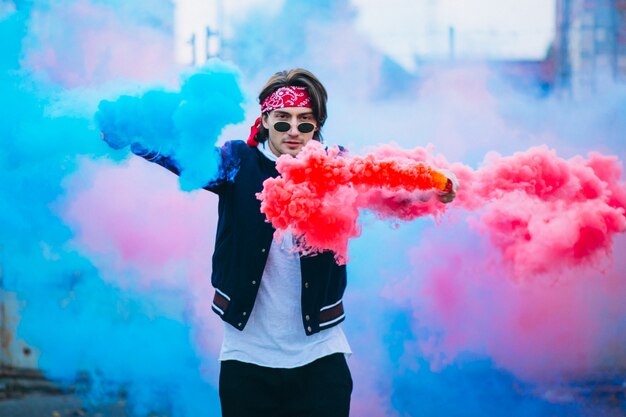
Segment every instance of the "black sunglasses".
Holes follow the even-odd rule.
[[[302,133],[310,133],[315,129],[315,125],[312,123],[304,122],[297,125],[298,131]],[[279,132],[288,132],[291,128],[291,124],[287,122],[281,121],[274,124],[274,129]]]

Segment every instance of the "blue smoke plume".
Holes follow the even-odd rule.
[[[217,406],[217,392],[201,373],[201,357],[192,340],[197,337],[190,323],[184,295],[154,288],[150,295],[132,288],[124,290],[106,283],[89,259],[77,253],[68,244],[75,235],[56,212],[65,195],[65,179],[77,173],[82,158],[98,159],[109,153],[89,115],[52,108],[62,90],[60,86],[40,82],[41,77],[20,65],[23,55],[22,42],[28,32],[31,6],[24,2],[18,9],[0,20],[0,36],[5,40],[0,55],[1,138],[0,163],[4,179],[0,183],[0,259],[2,263],[1,289],[17,294],[20,319],[16,337],[24,340],[38,352],[38,367],[50,378],[67,388],[77,386],[87,405],[118,401],[123,393],[131,415],[147,415],[155,412],[176,415],[209,415]],[[179,110],[174,124],[186,133],[179,141],[210,140],[221,127],[211,124],[211,118],[227,100],[206,107],[207,94],[216,94],[215,90],[207,89],[207,78],[191,76],[178,99]],[[223,76],[224,86],[233,88],[232,72],[225,72]],[[155,109],[146,109],[147,113],[164,111],[160,102]],[[185,97],[190,105],[180,106],[181,97]],[[206,128],[193,130],[200,121]],[[219,90],[233,98],[236,93]]]
[[[213,149],[224,126],[243,121],[244,112],[242,106],[243,94],[240,89],[234,69],[216,61],[199,73],[192,74],[183,81],[180,92],[176,93],[156,90],[146,92],[141,97],[123,96],[114,102],[103,100],[95,117],[98,127],[103,134],[104,140],[116,150],[131,145],[140,150],[148,150],[172,157],[181,167],[180,179],[181,189],[190,190],[204,186],[217,176],[219,165],[218,156]]]

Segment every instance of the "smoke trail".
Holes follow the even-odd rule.
[[[492,154],[482,168],[475,172],[464,166],[457,167],[458,175],[467,185],[459,191],[458,206],[481,212],[478,227],[487,235],[511,270],[510,274],[520,280],[543,273],[563,271],[582,266],[594,265],[606,257],[612,257],[612,242],[615,235],[626,230],[626,185],[619,182],[622,172],[618,159],[593,153],[587,161],[579,157],[565,161],[543,146],[507,158]],[[345,262],[348,239],[358,236],[357,219],[359,207],[373,210],[382,218],[410,220],[423,215],[440,216],[444,209],[442,205],[432,205],[419,196],[411,198],[413,191],[443,189],[445,181],[437,188],[435,174],[447,179],[435,171],[419,171],[425,162],[432,160],[422,148],[409,153],[378,151],[365,157],[337,158],[337,147],[326,152],[318,143],[311,143],[294,159],[281,159],[276,165],[282,177],[266,181],[259,197],[262,201],[261,209],[277,229],[289,229],[302,238],[302,250],[309,252],[333,250],[339,262]]]
[[[141,97],[123,96],[114,102],[102,101],[99,106],[96,121],[105,141],[113,148],[120,149],[130,145],[135,148],[135,152],[150,151],[173,158],[180,166],[180,184],[183,189],[190,190],[204,186],[217,177],[219,168],[219,156],[215,150],[215,144],[224,126],[243,121],[243,110],[241,104],[243,98],[234,69],[219,62],[214,62],[201,72],[193,74],[183,81],[179,93],[154,90],[144,93]]]
[[[66,181],[67,200],[59,203],[59,210],[76,235],[68,245],[93,263],[103,284],[115,290],[117,310],[105,313],[105,335],[118,343],[116,347],[103,343],[93,346],[81,339],[78,349],[103,355],[105,362],[94,356],[86,369],[97,366],[98,373],[108,385],[130,387],[132,404],[138,416],[157,410],[183,415],[207,413],[216,408],[215,387],[217,371],[215,359],[221,339],[221,325],[210,315],[207,301],[212,296],[207,273],[210,269],[210,256],[215,228],[215,202],[208,193],[182,193],[178,188],[176,178],[159,167],[149,165],[138,158],[119,165],[103,162],[82,161],[80,177],[75,176]],[[138,304],[123,325],[109,328],[108,320],[119,315],[128,316],[128,303]],[[85,326],[98,324],[98,320],[88,315]],[[127,360],[135,361],[128,372]],[[119,360],[111,360],[111,354],[119,355]],[[156,366],[165,358],[169,358],[166,364]],[[103,199],[103,195],[116,197]]]
[[[115,214],[105,210],[122,210],[121,200],[133,205],[132,212],[143,209],[131,195],[155,202],[157,194],[146,191],[151,181],[139,182],[141,169],[134,168],[124,177],[110,162],[89,160],[109,153],[90,121],[96,108],[76,110],[77,104],[62,101],[74,98],[44,79],[72,85],[68,80],[51,77],[54,72],[50,67],[33,69],[19,66],[38,46],[23,41],[44,15],[54,23],[60,8],[21,3],[0,20],[0,33],[7,42],[0,56],[0,81],[2,112],[0,161],[6,179],[0,187],[0,242],[3,254],[3,289],[16,293],[21,305],[17,336],[39,351],[38,366],[49,377],[68,387],[78,384],[85,399],[99,403],[117,400],[124,391],[130,412],[137,415],[166,412],[176,415],[208,414],[218,406],[215,385],[216,363],[203,360],[214,352],[220,339],[219,328],[201,318],[198,313],[206,310],[206,260],[182,260],[176,252],[160,264],[169,274],[158,272],[153,264],[159,250],[168,251],[161,241],[148,236],[140,254],[132,250],[132,240],[141,229],[132,230],[129,218],[117,218],[119,229],[115,230]],[[170,205],[165,207],[182,216],[190,202],[170,182]],[[121,232],[124,238],[106,241],[111,236],[98,228],[103,218],[89,216],[93,213],[107,215],[113,225],[107,232]],[[184,216],[178,231],[206,227],[211,237],[211,226]],[[205,240],[192,240],[187,247],[198,247],[198,253],[212,243]],[[201,275],[203,279],[187,285],[179,278]],[[134,256],[148,261],[135,268],[129,260]],[[106,79],[128,76],[122,72],[103,75]],[[75,7],[100,7],[84,2],[74,2]],[[37,38],[43,43],[48,35],[40,31]],[[203,200],[198,209],[207,208],[207,201]],[[180,234],[180,240],[193,236]],[[76,54],[78,61],[87,59]]]
[[[304,254],[319,253],[328,250],[334,251],[336,262],[346,264],[348,240],[359,235],[357,224],[358,208],[374,210],[382,217],[393,217],[408,220],[427,214],[437,215],[443,212],[442,206],[426,204],[434,190],[444,191],[450,181],[445,175],[431,168],[425,161],[425,151],[419,149],[409,152],[383,150],[363,157],[341,157],[342,151],[338,146],[327,150],[319,142],[311,141],[296,158],[280,158],[276,165],[281,176],[264,181],[262,192],[257,195],[261,202],[261,210],[276,229],[279,237],[285,230],[289,230],[299,239],[298,248]]]
[[[587,384],[622,384],[625,365],[622,349],[626,314],[619,300],[625,296],[623,278],[626,267],[619,255],[623,249],[623,235],[612,227],[623,221],[623,176],[619,159],[591,154],[588,158],[553,159],[545,149],[533,152],[540,159],[526,168],[533,172],[545,160],[565,164],[567,180],[554,199],[541,209],[537,198],[516,190],[515,194],[523,199],[495,199],[476,215],[453,210],[435,227],[429,222],[400,226],[400,231],[382,230],[367,223],[363,226],[363,237],[350,246],[352,284],[361,279],[388,282],[384,295],[398,310],[386,305],[366,313],[386,318],[361,329],[380,329],[367,337],[383,337],[392,357],[375,360],[396,364],[370,377],[391,381],[392,387],[385,391],[392,399],[393,409],[433,415],[443,410],[448,415],[509,415],[511,407],[531,415],[592,415],[604,412],[600,401],[585,393]],[[594,145],[584,147],[579,131],[591,132],[604,113],[612,113],[625,96],[618,91],[613,97],[569,124],[570,135],[558,122],[563,112],[583,111],[576,103],[539,102],[510,93],[495,92],[490,95],[501,103],[495,110],[516,101],[519,111],[505,117],[497,111],[475,116],[471,107],[465,112],[454,110],[460,135],[467,119],[470,127],[482,120],[487,128],[479,140],[503,153],[514,145],[521,153],[515,157],[497,157],[486,160],[476,172],[485,169],[481,184],[497,189],[488,179],[497,179],[498,168],[515,173],[522,155],[530,155],[519,141],[520,134],[537,131],[536,119],[550,134],[528,135],[529,142],[543,140],[574,156],[579,149],[599,149],[624,156],[623,142],[610,140],[617,132],[594,132]],[[507,231],[501,226],[525,216],[536,221],[530,228],[536,240],[511,239],[511,230],[529,231],[523,221]],[[461,183],[458,202],[474,198],[468,176],[457,170]],[[499,118],[507,128],[494,137],[488,128]],[[595,236],[579,246],[586,256],[577,259],[576,239]],[[448,88],[440,93],[457,101],[457,92]],[[581,196],[591,188],[601,191],[588,199]],[[374,287],[365,299],[373,299],[381,293]],[[443,100],[436,113],[445,112],[448,104]],[[625,406],[617,399],[613,413]],[[526,269],[511,268],[511,259]],[[559,253],[548,249],[552,247],[569,250]],[[522,118],[525,111],[538,117]],[[560,214],[572,221],[560,223]],[[499,401],[490,395],[497,388]],[[580,140],[574,143],[568,140],[573,135]],[[472,142],[479,150],[484,144]],[[614,123],[609,130],[622,128]],[[436,116],[429,122],[437,126]],[[467,160],[474,158],[464,150]],[[491,242],[487,233],[495,233]],[[492,400],[480,401],[486,395]],[[467,139],[459,143],[467,147]]]
[[[622,173],[620,164],[616,157],[606,157],[593,152],[587,161],[577,156],[566,162],[557,157],[555,152],[542,147],[507,158],[495,156],[477,174],[478,180],[469,186],[468,196],[488,201],[488,209],[481,217],[481,230],[489,234],[494,246],[499,249],[505,262],[510,263],[513,269],[509,274],[522,279],[547,272],[567,271],[582,266],[596,265],[613,254],[612,242],[616,234],[626,231],[626,185],[619,181]]]

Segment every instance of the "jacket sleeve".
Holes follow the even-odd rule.
[[[218,163],[218,170],[217,177],[206,184],[203,188],[213,192],[219,194],[231,184],[239,169],[239,158],[236,145],[235,147],[232,142],[228,142],[221,147],[215,147],[214,149]],[[133,143],[130,148],[132,153],[143,158],[148,161],[159,165],[167,169],[176,175],[180,175],[182,168],[178,162],[173,158],[169,156],[161,154],[160,152],[147,149],[137,143]]]

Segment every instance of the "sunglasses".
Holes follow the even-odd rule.
[[[312,123],[304,122],[297,125],[298,131],[302,133],[310,133],[315,129],[315,125]],[[288,132],[291,128],[291,124],[287,122],[281,121],[277,122],[273,125],[275,130],[279,132]]]

